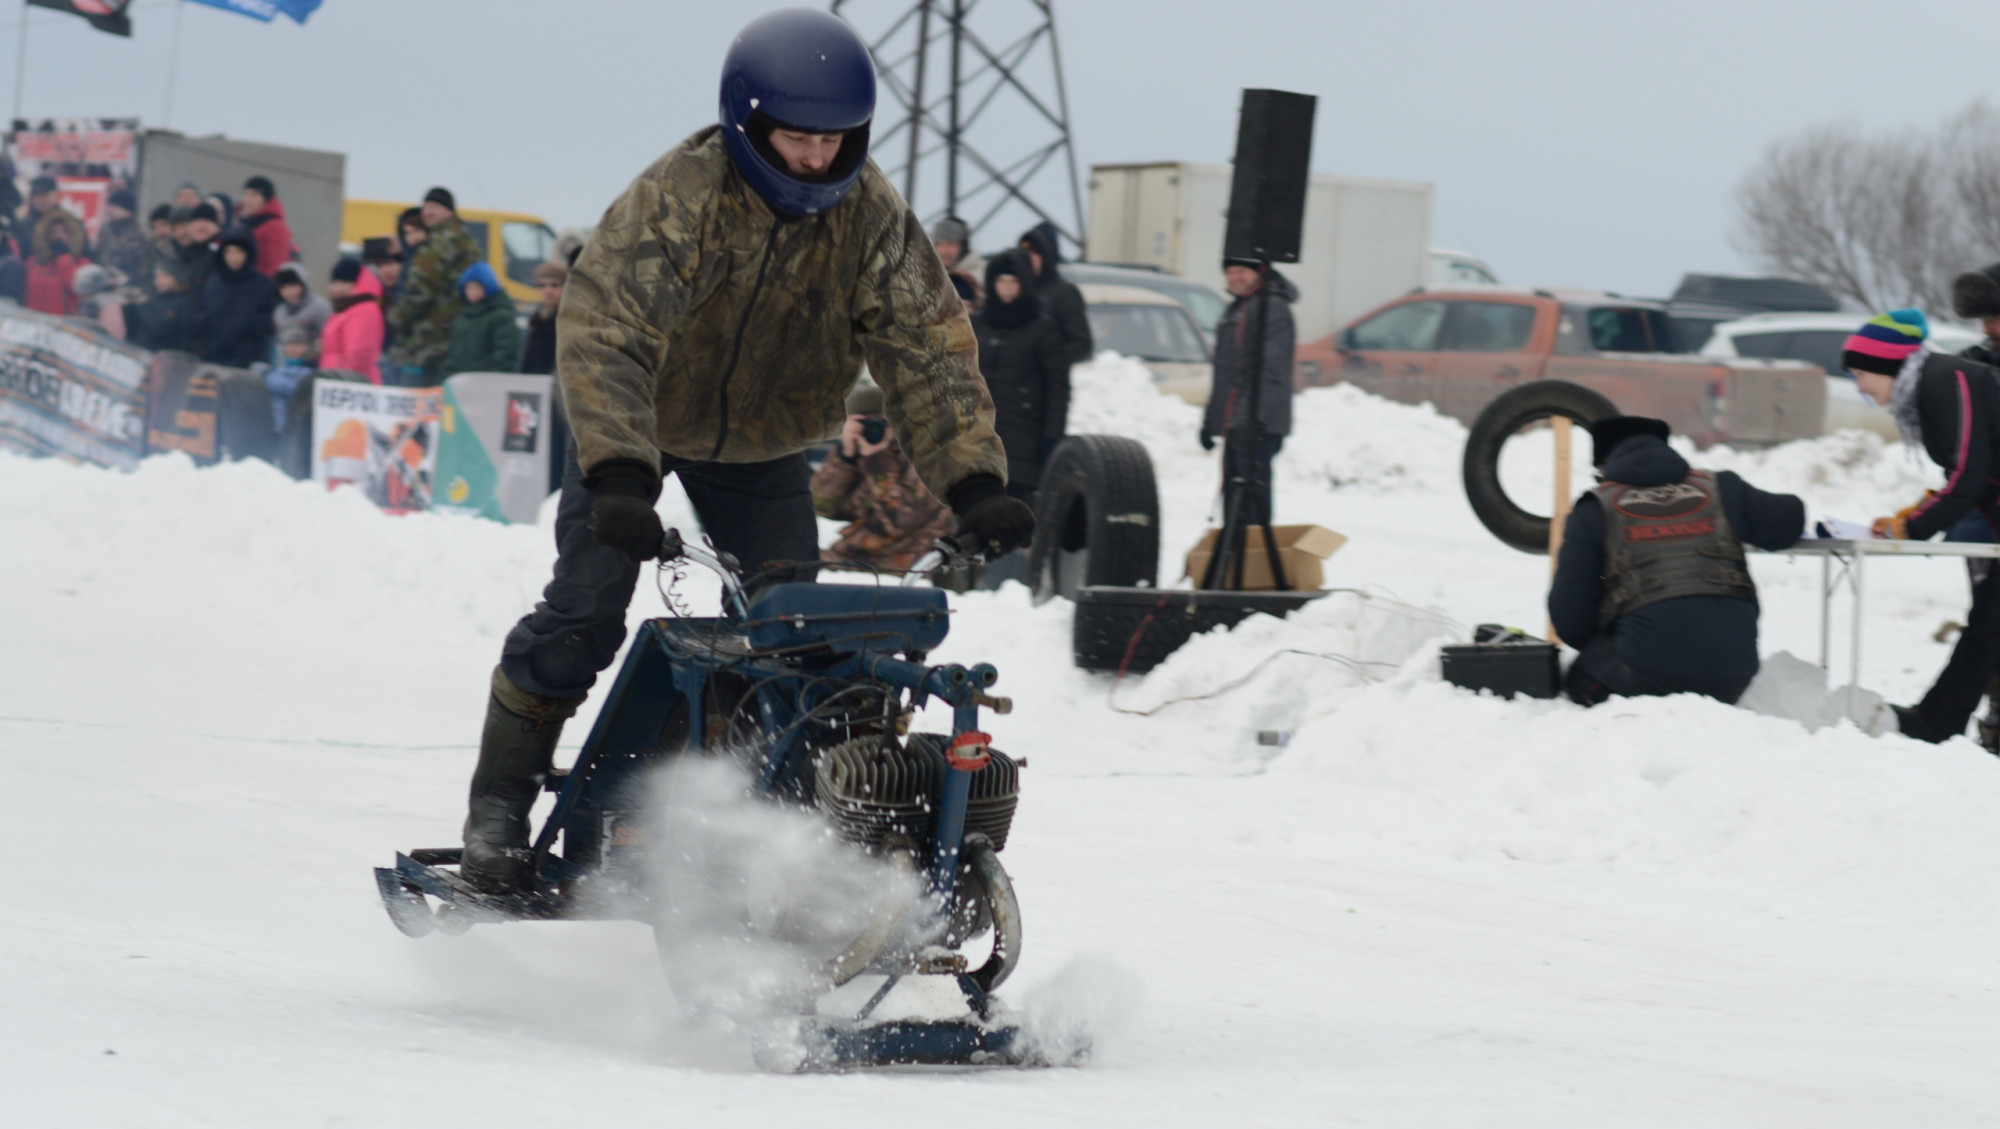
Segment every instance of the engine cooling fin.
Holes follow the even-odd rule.
[[[948,765],[945,754],[950,738],[936,734],[912,734],[904,745],[877,734],[853,739],[823,751],[815,765],[816,800],[842,839],[870,849],[880,848],[891,835],[904,835],[921,842],[932,837]],[[991,761],[973,774],[964,831],[985,834],[997,850],[1004,848],[1018,799],[1019,765],[1001,750],[991,749]]]

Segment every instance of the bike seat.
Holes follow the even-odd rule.
[[[945,592],[939,589],[837,584],[791,583],[769,585],[752,599],[741,628],[756,650],[822,648],[843,652],[933,650],[946,637],[949,627]]]

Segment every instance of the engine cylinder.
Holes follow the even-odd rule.
[[[892,833],[906,836],[927,843],[935,833],[938,803],[949,767],[944,753],[950,738],[936,734],[912,734],[903,746],[881,735],[852,739],[822,752],[815,765],[816,800],[843,839],[872,849],[879,848]],[[990,762],[973,774],[964,831],[985,834],[997,850],[1004,847],[1018,798],[1019,765],[1002,751],[993,748]]]

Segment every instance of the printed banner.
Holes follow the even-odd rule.
[[[437,472],[437,509],[469,513],[504,522],[533,523],[549,491],[554,378],[544,375],[469,373],[451,377],[445,382]]]
[[[157,353],[152,373],[150,405],[147,416],[147,443],[148,453],[185,452],[201,465],[209,465],[218,460],[217,370],[200,362],[194,355],[182,352]]]
[[[194,2],[242,15],[268,23],[280,15],[287,16],[302,25],[323,0],[194,0]]]
[[[351,484],[388,513],[402,513],[431,508],[442,388],[396,388],[333,380],[318,380],[314,385],[312,423],[312,479],[331,488]]]
[[[104,220],[103,207],[111,191],[136,187],[140,144],[138,119],[39,119],[31,121],[16,120],[10,141],[15,187],[25,201],[33,178],[45,175],[56,179],[60,205],[83,220],[90,238],[95,239]]]
[[[69,459],[125,470],[135,467],[144,449],[146,406],[145,383],[153,357],[150,352],[112,339],[83,325],[9,306],[0,315],[0,449]]]

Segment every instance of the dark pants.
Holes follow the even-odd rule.
[[[1931,742],[1940,742],[1961,734],[2000,665],[2000,569],[1988,569],[1973,587],[1972,606],[1949,661],[1931,689],[1917,705],[1903,715],[1901,729],[1907,735]]]
[[[1226,441],[1224,447],[1224,489],[1238,477],[1248,477],[1250,484],[1244,495],[1245,507],[1242,517],[1243,524],[1261,526],[1270,523],[1273,511],[1271,477],[1271,463],[1284,443],[1284,436],[1267,436],[1255,445],[1254,452],[1249,441]]]
[[[500,661],[501,672],[521,691],[548,699],[581,699],[597,677],[614,659],[626,636],[626,612],[642,567],[623,552],[597,544],[591,523],[593,491],[583,486],[573,444],[566,461],[555,531],[559,556],[542,601],[507,634]],[[662,473],[678,475],[705,532],[716,548],[737,557],[746,580],[777,562],[818,561],[818,530],[809,488],[810,476],[802,454],[761,463],[729,464],[698,462],[662,456]],[[805,571],[780,569],[763,576],[759,582],[813,578],[810,566]]]
[[[1697,693],[1734,705],[1748,686],[1753,676],[1664,674],[1642,671],[1630,666],[1617,654],[1617,639],[1615,633],[1603,632],[1591,638],[1571,666],[1566,678],[1566,688],[1571,699],[1581,705],[1594,706],[1613,696],[1661,696],[1679,693]]]

